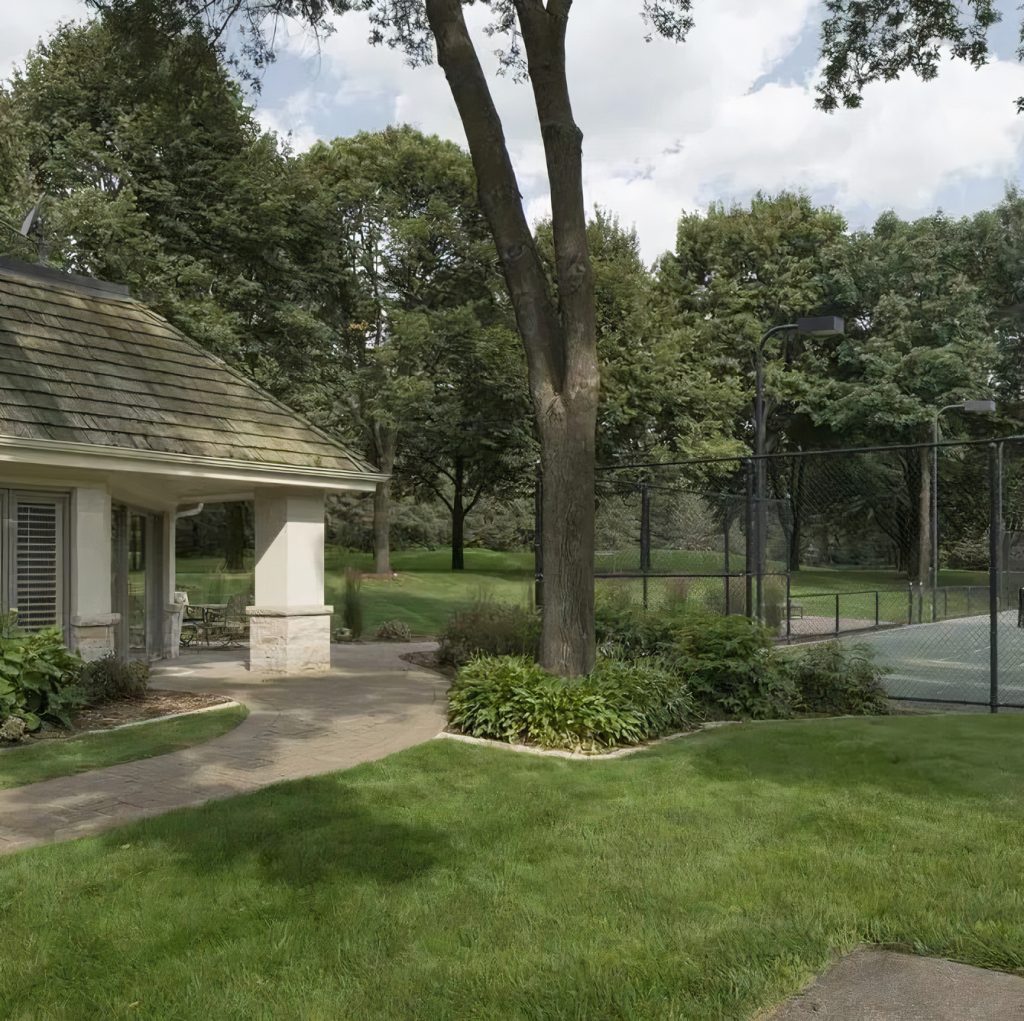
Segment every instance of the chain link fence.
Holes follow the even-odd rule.
[[[598,597],[629,600],[650,609],[670,606],[760,618],[784,645],[831,639],[867,645],[886,669],[888,691],[893,698],[1024,709],[1024,437],[1001,440],[791,453],[745,458],[615,466],[599,470],[596,492],[597,534],[595,581]]]

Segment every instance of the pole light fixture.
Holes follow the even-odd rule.
[[[796,332],[803,335],[818,337],[824,337],[842,335],[846,332],[843,317],[833,316],[819,316],[817,317],[803,317],[796,320]]]
[[[935,621],[937,614],[937,602],[939,551],[938,520],[938,445],[940,440],[939,421],[941,415],[948,411],[960,411],[967,414],[989,415],[996,413],[996,402],[991,399],[971,399],[942,407],[935,412],[932,422],[931,479],[931,552],[930,577],[932,592],[932,616]]]

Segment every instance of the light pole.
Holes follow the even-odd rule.
[[[754,407],[755,429],[754,445],[756,490],[755,495],[755,551],[756,577],[756,615],[763,620],[764,614],[763,587],[765,534],[766,452],[766,412],[764,386],[764,356],[767,343],[774,336],[781,333],[795,333],[806,336],[823,337],[842,335],[845,331],[843,318],[836,316],[800,317],[795,322],[774,326],[763,333],[755,350],[755,403]]]
[[[957,410],[970,414],[994,414],[996,410],[995,402],[990,399],[974,399],[944,406],[935,412],[932,422],[931,481],[931,552],[930,577],[932,593],[932,620],[937,620],[937,600],[939,552],[938,521],[938,446],[940,438],[939,425],[940,416],[947,411]]]

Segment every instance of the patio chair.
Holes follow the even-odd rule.
[[[236,594],[229,597],[223,612],[213,611],[208,612],[205,625],[205,643],[225,647],[237,646],[247,641],[249,636],[249,623],[245,609],[251,600],[245,594]]]

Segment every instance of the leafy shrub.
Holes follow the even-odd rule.
[[[726,596],[725,587],[726,583],[722,578],[703,579],[704,583],[700,589],[700,604],[706,611],[716,614],[726,614]],[[746,582],[744,577],[732,577],[728,579],[729,593],[729,611],[733,614],[744,613],[746,603]]]
[[[796,685],[781,664],[771,642],[771,632],[767,627],[745,617],[702,614],[684,618],[677,630],[671,665],[687,680],[695,697],[709,708],[727,715],[754,718],[778,718],[791,716],[796,699]]]
[[[685,684],[654,661],[633,664],[612,660],[600,660],[589,677],[568,679],[552,676],[528,656],[479,657],[460,669],[449,696],[449,722],[456,730],[473,736],[579,750],[632,744],[688,726],[695,718],[694,704]]]
[[[100,659],[85,664],[80,675],[80,683],[86,698],[93,705],[120,699],[142,699],[147,691],[150,674],[149,664],[141,661],[126,661],[111,654]]]
[[[603,656],[631,661],[664,654],[672,649],[677,631],[683,618],[684,607],[678,605],[655,610],[646,610],[634,604],[614,599],[598,601],[595,611],[596,632],[598,648]]]
[[[456,666],[462,666],[478,655],[493,656],[523,655],[536,659],[540,635],[540,619],[534,611],[519,606],[481,600],[469,608],[457,612],[449,619],[441,635],[438,656],[441,662]]]
[[[786,664],[788,673],[796,686],[803,708],[813,712],[858,715],[878,715],[888,712],[885,692],[881,682],[884,670],[873,661],[871,650],[864,646],[844,646],[836,641],[813,645],[794,656]]]
[[[348,567],[345,571],[345,584],[343,598],[343,621],[349,637],[353,640],[357,640],[361,637],[363,630],[363,617],[361,587],[361,575],[358,570]]]
[[[401,620],[393,619],[382,622],[376,630],[375,636],[378,640],[407,642],[411,640],[412,635],[411,628]]]
[[[762,580],[762,596],[764,607],[764,622],[771,629],[773,634],[778,634],[781,626],[786,617],[787,603],[787,590],[785,582],[777,578],[767,577]]]
[[[46,629],[29,634],[17,627],[13,613],[0,620],[0,724],[14,717],[22,720],[27,731],[36,731],[43,720],[69,727],[72,712],[84,705],[84,695],[77,682],[82,666],[80,658],[65,647],[59,629]]]

